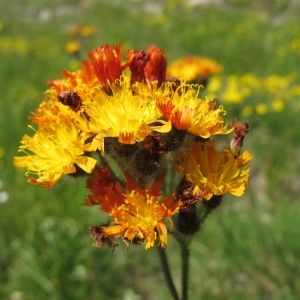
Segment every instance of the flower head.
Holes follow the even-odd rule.
[[[118,83],[120,88],[113,90],[113,95],[109,95],[101,89],[94,89],[92,99],[83,103],[82,109],[88,118],[83,115],[74,115],[77,125],[81,130],[94,134],[93,141],[86,146],[86,151],[94,151],[98,149],[104,152],[104,137],[118,137],[119,142],[123,144],[133,144],[136,142],[141,141],[154,129],[158,131],[163,130],[170,130],[170,126],[163,126],[167,123],[159,119],[162,115],[156,106],[156,102],[152,99],[141,94],[134,93],[130,87],[128,81],[124,76],[122,80]],[[143,83],[136,83],[137,86]],[[158,122],[162,126],[157,126]]]
[[[84,144],[89,135],[83,132],[79,131],[71,121],[66,122],[66,120],[61,119],[55,124],[48,124],[48,126],[40,126],[33,137],[26,135],[23,137],[19,151],[28,155],[14,158],[14,165],[17,167],[24,167],[28,169],[28,181],[34,184],[43,183],[46,188],[52,187],[59,179],[64,174],[76,173],[75,164],[88,173],[91,173],[96,163],[96,160],[88,156],[84,155]]]
[[[172,83],[166,83],[155,95],[158,107],[166,119],[171,121],[174,127],[180,130],[185,130],[190,133],[207,139],[213,135],[230,133],[233,129],[227,129],[227,125],[222,116],[225,112],[222,106],[216,106],[214,101],[199,99],[198,97],[198,93],[193,86],[181,82],[181,84],[174,92],[173,90]],[[200,86],[196,86],[199,92]]]
[[[181,175],[185,176],[186,180],[194,186],[194,193],[200,193],[204,199],[209,200],[214,195],[221,195],[226,193],[230,193],[236,196],[241,196],[245,191],[248,181],[250,168],[247,167],[248,162],[252,159],[252,155],[246,151],[242,153],[239,157],[235,157],[234,153],[229,148],[222,152],[215,151],[215,141],[209,141],[205,143],[192,143],[190,150],[182,150],[174,165]]]
[[[126,185],[124,189],[119,183],[115,183],[112,179],[108,169],[106,167],[97,169],[95,175],[88,182],[88,187],[90,190],[90,194],[86,204],[91,205],[100,204],[102,210],[115,218],[109,225],[100,227],[103,233],[114,238],[122,238],[131,242],[136,240],[145,244],[145,248],[147,249],[153,246],[156,239],[161,247],[166,247],[167,243],[167,227],[163,220],[169,219],[172,215],[176,214],[179,210],[181,203],[175,201],[175,195],[173,194],[168,197],[162,196],[160,190],[160,181],[156,180],[150,187],[141,187],[129,176],[127,176]]]

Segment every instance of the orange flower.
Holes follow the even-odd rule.
[[[207,138],[217,134],[225,134],[230,133],[233,129],[227,129],[227,125],[222,116],[225,112],[222,106],[216,106],[214,101],[199,99],[198,97],[200,86],[194,85],[196,86],[189,85],[184,82],[181,82],[179,87],[174,92],[172,83],[167,83],[160,89],[153,93],[158,107],[166,119],[171,121],[174,127],[180,130],[185,130],[191,134]],[[198,91],[194,91],[196,87]]]
[[[93,88],[99,85],[99,82],[94,71],[92,64],[88,61],[83,61],[81,64],[82,68],[76,71],[72,72],[67,70],[63,70],[62,73],[63,79],[56,79],[48,82],[48,86],[56,91],[56,95],[57,94],[70,90],[75,91],[78,95],[84,99],[91,93]]]
[[[167,244],[167,227],[163,220],[168,219],[172,223],[170,217],[175,214],[178,213],[181,203],[175,201],[175,195],[173,194],[168,197],[162,197],[160,190],[160,179],[156,180],[150,187],[141,188],[128,174],[126,177],[126,190],[119,183],[115,183],[112,178],[108,169],[106,167],[97,169],[95,175],[89,180],[87,185],[91,192],[85,205],[95,205],[100,204],[102,210],[115,218],[109,225],[101,227],[101,231],[108,236],[125,239],[131,242],[135,240],[145,244],[145,248],[147,249],[153,246],[156,239],[158,239],[158,245],[165,248]]]
[[[122,50],[122,44],[117,44],[113,49],[108,45],[104,45],[96,49],[94,49],[87,54],[93,66],[96,75],[101,85],[106,91],[110,91],[110,85],[114,84],[116,80],[120,78],[125,67],[122,64],[121,58]]]

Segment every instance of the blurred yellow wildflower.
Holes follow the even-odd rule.
[[[216,76],[214,76],[210,78],[209,83],[206,89],[207,93],[211,93],[215,95],[215,94],[221,90],[222,83],[220,77]]]
[[[268,108],[267,105],[264,104],[264,103],[260,103],[256,105],[255,108],[256,113],[260,115],[264,115],[268,112]]]
[[[82,26],[80,31],[82,36],[86,37],[91,35],[94,34],[95,30],[95,27],[94,26],[86,25],[84,26]]]
[[[23,56],[27,55],[30,49],[30,41],[29,41],[24,38],[20,37],[16,37],[4,36],[5,37],[0,37],[0,52],[13,53],[15,53]]]
[[[250,94],[250,90],[239,82],[239,78],[235,76],[229,76],[227,80],[227,84],[226,88],[223,93],[222,98],[224,102],[233,103],[240,103]]]
[[[246,117],[247,117],[253,114],[253,107],[249,105],[247,105],[243,107],[242,110],[242,115]]]
[[[168,66],[167,73],[168,76],[186,80],[189,82],[201,83],[207,80],[211,75],[216,74],[222,71],[223,67],[212,59],[204,57],[201,57],[190,55],[179,59],[173,62]]]
[[[284,102],[280,99],[275,99],[274,101],[273,99],[272,105],[273,111],[278,112],[280,112],[284,110]]]
[[[247,74],[243,74],[240,78],[240,83],[241,85],[245,85],[251,88],[252,89],[257,89],[261,88],[261,79],[255,76],[254,74],[250,73],[245,73]]]
[[[73,54],[79,52],[80,50],[81,45],[80,44],[78,41],[72,41],[65,44],[64,49],[66,53]]]
[[[71,35],[77,37],[77,36],[81,36],[86,37],[91,35],[94,34],[95,30],[94,26],[88,25],[81,26],[77,25],[76,25],[72,27],[71,27],[69,31]]]

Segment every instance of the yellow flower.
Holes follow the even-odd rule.
[[[220,77],[216,76],[215,76],[213,77],[209,80],[209,82],[207,88],[206,87],[207,93],[217,94],[215,93],[217,93],[221,90],[222,84]]]
[[[166,119],[171,121],[174,127],[180,130],[185,130],[190,133],[204,138],[208,138],[213,135],[220,134],[226,134],[231,132],[233,128],[227,129],[227,125],[222,116],[225,112],[222,106],[218,106],[215,101],[210,101],[207,99],[203,100],[198,98],[200,86],[196,85],[195,86],[198,90],[196,93],[194,86],[186,84],[183,81],[174,93],[172,84],[165,84],[163,88],[154,93],[157,103],[157,105]]]
[[[82,26],[80,32],[82,36],[87,37],[92,35],[93,33],[94,35],[95,30],[94,26],[84,25],[86,26]]]
[[[83,155],[84,153],[84,144],[89,135],[83,132],[80,132],[70,120],[62,119],[58,118],[57,123],[48,124],[45,126],[39,126],[33,137],[25,135],[22,140],[19,148],[19,152],[24,152],[28,156],[18,157],[14,157],[14,165],[17,167],[24,167],[28,169],[28,181],[33,184],[43,183],[45,188],[50,188],[60,179],[63,174],[75,173],[76,171],[75,165],[77,165],[87,173],[91,173],[96,163],[96,160],[88,156]]]
[[[209,58],[193,56],[194,55],[189,55],[189,56],[179,59],[175,61],[168,66],[167,72],[168,76],[175,77],[175,78],[188,80],[190,82],[200,82],[203,80],[207,79],[212,75],[221,72],[222,66],[217,63],[213,60]]]
[[[261,115],[265,115],[266,114],[268,110],[267,106],[263,103],[260,103],[256,105],[255,109],[257,114]]]
[[[194,193],[200,193],[203,198],[209,201],[213,195],[221,195],[226,193],[230,193],[236,196],[240,196],[245,192],[249,177],[249,168],[245,165],[252,159],[252,155],[248,151],[243,152],[237,159],[230,150],[226,150],[223,152],[217,152],[215,149],[215,141],[210,141],[206,143],[193,143],[190,149],[181,151],[180,155],[174,163],[175,167],[181,175],[185,176],[186,180],[190,182],[194,187]]]
[[[244,86],[241,81],[237,76],[229,76],[226,89],[223,93],[222,98],[224,102],[233,103],[237,103],[235,104],[242,102],[250,93],[250,89]]]
[[[79,52],[80,48],[80,43],[77,41],[73,41],[71,42],[67,42],[69,43],[65,44],[64,48],[65,52],[71,54]]]
[[[76,37],[79,36],[87,37],[93,34],[94,34],[95,30],[94,26],[87,25],[83,26],[76,25],[72,27],[71,27],[69,31],[71,35]]]
[[[275,112],[280,112],[284,110],[284,102],[280,99],[275,99],[272,103],[272,107]]]
[[[253,107],[249,105],[245,105],[247,106],[243,107],[242,111],[242,115],[246,117],[247,117],[253,114]]]
[[[152,99],[140,94],[133,93],[129,85],[129,78],[123,78],[118,88],[115,88],[112,95],[108,95],[102,88],[94,89],[92,99],[83,103],[82,109],[84,114],[74,116],[79,128],[84,131],[92,133],[95,135],[91,143],[86,145],[86,151],[96,151],[98,148],[103,154],[104,150],[104,137],[118,137],[119,142],[123,144],[132,144],[143,140],[153,130],[161,132],[169,131],[171,128],[170,124],[160,119],[161,115],[156,106],[156,102]],[[136,83],[136,85],[144,85],[141,83]],[[157,123],[162,124],[160,127]],[[85,115],[89,116],[86,119]]]
[[[110,236],[114,238],[121,238],[130,241],[138,241],[145,244],[145,248],[147,249],[153,246],[156,239],[158,239],[158,245],[165,248],[167,244],[167,227],[163,220],[168,219],[172,225],[170,217],[175,214],[178,213],[181,203],[175,201],[175,195],[173,194],[168,197],[162,197],[160,190],[160,179],[156,180],[151,186],[145,188],[141,187],[129,176],[127,176],[126,185],[126,190],[118,183],[113,180],[108,169],[106,167],[97,169],[93,177],[90,178],[87,185],[91,192],[88,199],[85,204],[88,205],[99,205],[102,210],[115,218],[109,225],[101,227],[102,232],[105,233],[106,237]]]

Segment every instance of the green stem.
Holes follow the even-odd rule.
[[[182,270],[181,272],[182,278],[181,277],[182,283],[182,300],[188,300],[188,296],[189,280],[189,263],[190,251],[188,243],[187,243],[182,240],[179,241],[179,242],[181,250]]]
[[[173,279],[171,273],[169,264],[167,258],[165,249],[161,248],[162,247],[157,247],[158,251],[162,266],[163,271],[167,285],[172,296],[174,300],[179,300],[179,298]]]

